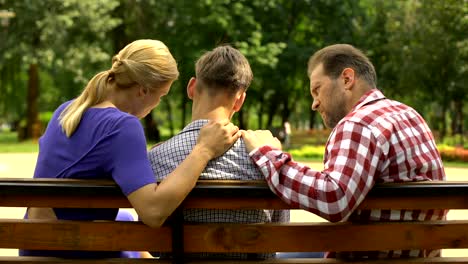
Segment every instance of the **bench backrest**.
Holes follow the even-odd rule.
[[[150,228],[139,222],[98,222],[4,219],[0,219],[0,248],[48,249],[75,250],[141,250],[171,252],[181,256],[183,252],[243,252],[247,253],[285,251],[357,251],[399,249],[411,249],[468,248],[468,220],[453,221],[354,223],[224,224],[184,224],[180,209],[186,208],[255,209],[295,209],[283,202],[272,193],[264,182],[254,181],[200,181],[166,226],[155,229]],[[100,208],[123,208],[131,206],[116,184],[110,181],[93,181],[54,179],[0,179],[0,206],[27,207]],[[419,183],[385,184],[375,186],[358,209],[468,209],[468,182],[417,182]],[[467,258],[457,263],[468,263]]]

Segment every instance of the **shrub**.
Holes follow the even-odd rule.
[[[441,155],[443,161],[453,161],[468,162],[468,149],[465,149],[461,147],[456,147],[445,145],[439,145],[438,148]]]
[[[47,112],[40,112],[39,115],[39,120],[44,128],[47,127],[47,126],[53,115],[53,112],[49,111]]]
[[[297,149],[293,149],[288,152],[296,159],[304,158],[323,159],[324,151],[325,150],[324,146],[315,146],[307,145]]]
[[[442,144],[445,145],[457,147],[461,147],[467,149],[468,149],[468,136],[464,136],[460,134],[455,134],[457,135],[447,136],[443,138]]]
[[[468,150],[460,147],[456,147],[445,145],[439,145],[438,148],[441,155],[443,161],[468,162]],[[321,146],[306,145],[299,148],[292,149],[288,152],[296,159],[323,159],[323,155],[325,149],[323,145]]]

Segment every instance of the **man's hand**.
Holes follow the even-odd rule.
[[[250,152],[255,149],[263,146],[268,145],[274,148],[281,150],[282,148],[281,142],[275,137],[272,134],[269,130],[258,130],[254,131],[250,130],[241,130],[242,136],[244,140],[246,146],[247,152]]]

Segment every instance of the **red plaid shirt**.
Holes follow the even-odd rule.
[[[411,211],[407,210],[355,210],[364,199],[375,183],[438,180],[446,180],[443,165],[431,132],[423,118],[413,109],[401,103],[387,99],[379,90],[374,89],[364,95],[350,113],[339,122],[332,132],[327,142],[324,158],[324,169],[319,171],[293,161],[289,154],[266,145],[251,152],[250,156],[264,174],[271,189],[286,202],[316,214],[332,222],[343,221],[398,221],[405,220],[412,221],[434,219],[440,220],[445,218],[446,210]],[[396,250],[381,252],[350,252],[328,253],[327,257],[379,258],[394,257],[418,257],[439,255],[439,251],[419,250]]]

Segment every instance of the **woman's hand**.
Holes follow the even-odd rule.
[[[246,146],[247,152],[250,152],[255,149],[263,146],[266,145],[272,146],[274,148],[281,150],[282,148],[281,142],[275,137],[272,134],[269,130],[258,130],[254,131],[250,130],[242,130],[241,132]]]
[[[223,154],[238,140],[241,135],[238,127],[234,125],[228,120],[223,120],[221,121],[211,121],[207,124],[201,128],[199,136],[197,140],[196,148],[202,153],[206,153],[210,160],[219,156]]]

